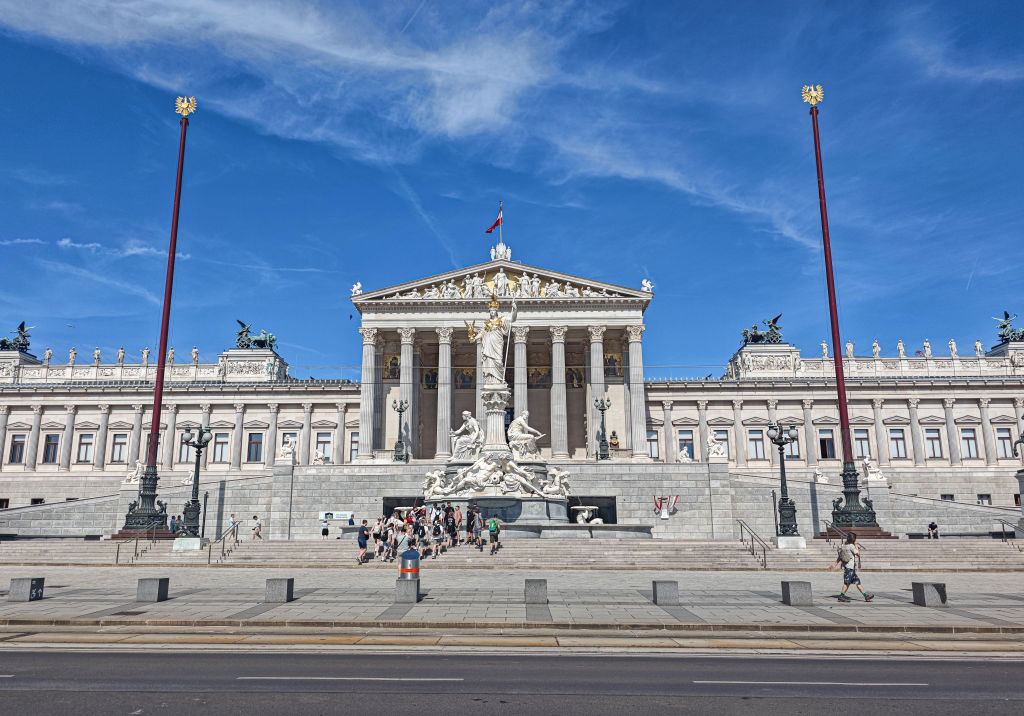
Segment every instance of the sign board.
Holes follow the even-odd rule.
[[[319,520],[338,521],[343,521],[347,523],[354,513],[351,511],[329,510],[320,512]]]

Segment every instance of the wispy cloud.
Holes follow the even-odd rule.
[[[413,209],[427,228],[436,238],[448,255],[453,267],[457,267],[461,264],[456,257],[454,244],[438,226],[434,219],[424,208],[417,193],[396,168],[392,167],[393,172],[396,182],[396,193],[410,204]]]
[[[122,246],[106,246],[97,242],[78,243],[66,237],[57,241],[56,245],[63,249],[83,250],[114,258],[127,258],[137,256],[163,258],[167,257],[167,252],[135,241],[130,241]],[[189,260],[192,254],[177,252],[176,257],[183,260]]]
[[[61,248],[80,249],[94,252],[102,248],[101,244],[96,242],[82,243],[77,243],[66,237],[59,239],[56,243],[56,245]]]
[[[60,212],[68,214],[76,214],[81,212],[85,209],[81,204],[60,200],[49,200],[47,201],[33,201],[28,203],[28,208],[35,210],[52,211]]]
[[[22,245],[31,244],[46,244],[43,240],[36,238],[14,238],[16,239],[0,240],[0,246]]]
[[[42,268],[59,274],[63,277],[72,277],[104,285],[115,289],[125,294],[136,296],[154,305],[160,305],[160,301],[157,296],[148,290],[138,285],[116,279],[108,275],[99,274],[84,268],[61,262],[45,260],[39,260],[39,264]]]

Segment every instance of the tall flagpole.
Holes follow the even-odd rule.
[[[503,227],[503,210],[502,206],[503,202],[499,200],[499,217],[502,221],[498,224],[499,232],[499,243],[503,244],[503,235],[502,231]]]
[[[832,514],[834,526],[846,527],[869,528],[869,532],[880,533],[875,513],[870,499],[861,500],[851,438],[839,326],[836,296],[821,157],[817,104],[823,100],[822,85],[803,87],[802,93],[803,101],[811,105],[810,113],[812,122],[821,221],[832,341],[843,455],[843,503],[841,508],[837,497]]]
[[[181,127],[171,229],[160,332],[151,427],[148,438],[146,467],[140,481],[139,500],[127,514],[123,530],[142,530],[150,528],[165,529],[167,521],[166,506],[156,500],[157,474],[157,460],[162,402],[165,372],[170,309],[173,281],[186,134],[189,121],[187,117],[197,109],[195,97],[177,97],[175,111],[181,115],[180,126]],[[173,450],[172,439],[169,435],[164,450]]]

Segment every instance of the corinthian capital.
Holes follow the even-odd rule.
[[[374,345],[376,342],[379,330],[375,328],[362,327],[358,329],[363,338],[363,345]]]
[[[564,342],[565,336],[568,330],[567,326],[550,326],[549,330],[552,342]]]
[[[599,342],[603,341],[603,337],[606,330],[606,326],[589,326],[588,329],[590,336],[592,342]]]
[[[945,408],[950,408],[954,407],[956,400],[955,398],[944,398],[943,403]]]
[[[401,343],[404,345],[408,344],[412,344],[414,341],[416,330],[415,328],[399,328],[398,331],[400,335],[401,339]]]
[[[5,405],[0,405],[0,415],[4,415],[8,414],[9,410],[9,406]]]
[[[527,326],[513,326],[511,330],[513,335],[514,341],[518,343],[523,343],[527,341],[530,328]]]
[[[440,344],[450,344],[455,329],[451,327],[438,327],[434,329],[437,334]]]
[[[625,327],[626,332],[630,342],[640,342],[642,339],[642,334],[645,329],[645,325],[634,325]]]
[[[912,397],[907,399],[908,404],[910,408],[916,409],[920,402],[920,398]]]

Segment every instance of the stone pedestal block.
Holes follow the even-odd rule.
[[[774,538],[777,549],[784,550],[801,550],[806,549],[806,541],[804,537],[800,536],[781,536],[781,535]]]
[[[792,606],[813,606],[811,583],[806,581],[781,581],[782,603]]]
[[[943,583],[935,583],[913,582],[912,585],[913,603],[918,606],[935,607],[948,607],[947,598],[946,585]]]
[[[136,602],[159,602],[167,600],[168,596],[169,582],[169,578],[140,578],[138,581]]]
[[[395,603],[410,603],[414,604],[419,601],[420,593],[420,583],[419,579],[396,579]]]
[[[40,600],[43,598],[44,586],[44,578],[12,578],[10,582],[10,588],[8,596],[8,601],[17,602],[23,602]]]
[[[172,551],[176,552],[181,551],[196,551],[203,548],[202,539],[197,537],[176,537],[172,546]]]
[[[265,602],[270,603],[283,603],[293,601],[294,597],[294,578],[274,578],[266,580],[265,597]]]
[[[547,583],[546,579],[525,579],[525,604],[548,604]]]
[[[655,605],[672,606],[679,606],[678,582],[666,580],[662,581],[656,580],[652,582],[653,601]]]

